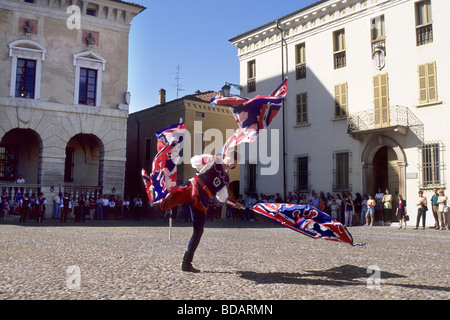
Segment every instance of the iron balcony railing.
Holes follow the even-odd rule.
[[[424,138],[424,125],[407,107],[396,105],[394,106],[390,106],[388,112],[388,117],[389,121],[380,122],[380,116],[373,109],[355,113],[351,113],[347,118],[348,133],[352,134],[357,133],[362,133],[378,129],[400,127],[409,128],[422,142]]]

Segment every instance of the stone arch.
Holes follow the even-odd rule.
[[[13,128],[2,136],[0,140],[0,152],[5,153],[1,160],[7,161],[1,166],[9,168],[8,169],[2,168],[0,180],[12,180],[18,177],[18,175],[23,175],[28,184],[41,184],[41,170],[40,170],[42,159],[42,140],[39,134],[34,130],[26,128]],[[11,155],[8,160],[6,157],[7,153]],[[11,163],[5,163],[9,161]]]
[[[92,186],[101,185],[101,176],[104,153],[104,146],[101,140],[95,135],[91,134],[79,133],[74,136],[67,142],[66,149],[65,171],[64,176],[65,183],[72,183],[75,185],[81,185]]]
[[[397,157],[397,164],[399,168],[399,194],[406,195],[406,172],[407,160],[406,155],[402,147],[393,139],[382,135],[378,135],[371,138],[368,142],[361,155],[362,173],[362,180],[364,193],[369,194],[374,194],[374,161],[376,153],[383,147],[389,147],[394,151]]]

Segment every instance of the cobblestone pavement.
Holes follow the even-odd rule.
[[[202,270],[199,274],[185,273],[180,270],[182,258],[192,231],[191,223],[178,222],[174,224],[172,240],[168,239],[167,221],[116,222],[110,221],[88,221],[82,225],[70,221],[66,224],[47,220],[41,226],[30,220],[25,224],[0,224],[0,300],[15,299],[195,299],[249,300],[270,299],[295,300],[299,299],[350,300],[393,299],[448,300],[450,296],[449,282],[450,266],[450,231],[423,230],[401,229],[394,227],[350,227],[350,231],[357,242],[366,242],[367,246],[357,247],[328,241],[312,239],[267,221],[247,222],[219,221],[207,223],[204,235],[194,259],[194,266]]]

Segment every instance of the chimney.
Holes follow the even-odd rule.
[[[166,102],[166,90],[164,89],[160,89],[159,92],[159,104],[165,104]]]

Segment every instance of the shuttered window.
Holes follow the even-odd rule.
[[[388,74],[382,74],[374,77],[373,76],[374,99],[374,111],[375,117],[374,121],[375,127],[382,127],[389,126],[389,97],[388,78]]]
[[[335,117],[336,118],[347,117],[348,107],[348,106],[347,83],[343,83],[345,84],[340,84],[335,86]]]
[[[419,65],[418,69],[419,83],[419,103],[424,104],[438,101],[437,90],[436,65],[436,62],[432,62],[427,64]]]
[[[297,94],[296,99],[297,119],[297,124],[304,124],[308,123],[308,108],[307,97],[307,93],[300,93],[302,94]]]

